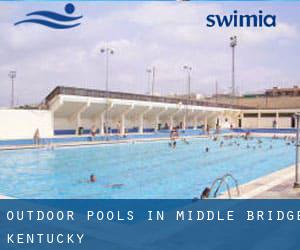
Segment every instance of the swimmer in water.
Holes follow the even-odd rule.
[[[209,152],[209,148],[207,146],[205,149],[205,152],[209,153],[207,152]]]
[[[92,175],[91,173],[89,182],[91,183],[95,183],[96,181],[96,177],[93,173]]]
[[[211,191],[212,190],[208,187],[206,187],[201,194],[200,199],[208,199]]]
[[[119,189],[123,187],[125,185],[123,184],[112,184],[108,185],[105,187],[110,188]]]
[[[191,144],[185,139],[187,138],[183,138],[182,140],[185,144],[189,145],[187,144]]]

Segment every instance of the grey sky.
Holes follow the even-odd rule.
[[[186,88],[184,83],[185,75],[182,66],[186,64],[192,65],[192,91],[211,95],[215,89],[214,84],[217,79],[222,92],[228,91],[230,84],[231,52],[229,46],[229,36],[238,35],[237,60],[237,85],[241,92],[259,91],[274,85],[289,86],[300,83],[299,59],[300,41],[300,3],[295,2],[285,3],[266,2],[262,3],[255,2],[238,4],[226,3],[174,3],[170,2],[160,3],[117,2],[113,3],[99,2],[76,3],[76,15],[83,15],[82,26],[68,30],[55,30],[32,24],[26,24],[14,27],[13,23],[22,19],[31,11],[46,9],[63,13],[64,2],[47,3],[22,3],[16,2],[10,3],[0,2],[0,106],[7,106],[10,102],[10,83],[8,77],[8,70],[17,69],[16,92],[18,104],[40,102],[50,90],[59,85],[105,89],[104,56],[98,52],[104,44],[108,44],[117,51],[111,58],[110,90],[144,93],[148,90],[146,68],[155,64],[157,71],[156,91],[164,94],[185,92]],[[206,18],[207,14],[230,14],[236,9],[241,13],[257,13],[261,9],[266,13],[277,14],[277,28],[206,28]]]

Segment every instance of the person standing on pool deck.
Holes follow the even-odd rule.
[[[121,134],[121,123],[122,122],[118,121],[117,126],[117,132],[120,136]]]
[[[39,145],[40,143],[40,133],[38,127],[35,132],[33,137],[34,143],[35,145]]]

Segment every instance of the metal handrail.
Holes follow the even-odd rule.
[[[228,173],[227,173],[222,177],[224,178],[228,178],[229,177],[234,181],[237,194],[237,196],[240,196],[239,184],[237,179],[235,177],[234,178],[232,174]]]
[[[220,177],[216,179],[215,180],[212,185],[210,189],[212,191],[214,187],[217,183],[219,184],[215,192],[214,191],[214,196],[213,196],[214,198],[217,197],[217,194],[221,187],[224,182],[225,182],[227,190],[227,192],[230,199],[231,197],[231,195],[230,188],[227,182],[223,177],[221,179]]]
[[[230,187],[227,181],[225,180],[229,177],[234,181],[236,190],[237,192],[237,196],[241,196],[240,195],[239,185],[237,179],[233,177],[233,175],[229,173],[227,173],[221,177],[216,178],[212,184],[210,190],[212,191],[217,183],[218,185],[215,191],[213,196],[214,198],[218,196],[217,195],[223,184],[224,182],[226,185],[227,191],[229,198],[233,197],[231,195]]]

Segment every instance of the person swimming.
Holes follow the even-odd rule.
[[[206,187],[201,194],[200,199],[208,199],[211,191],[212,190],[208,187]]]
[[[91,173],[89,182],[91,183],[95,183],[96,181],[96,177],[93,173],[92,175]]]
[[[188,142],[186,138],[183,138],[182,140],[184,143],[188,145],[189,143],[190,145],[189,140]]]
[[[205,149],[205,153],[206,151],[208,154],[209,150],[209,147],[206,147]]]
[[[125,184],[121,184],[117,183],[118,184],[110,184],[105,186],[108,188],[119,189],[123,187],[124,185]]]

